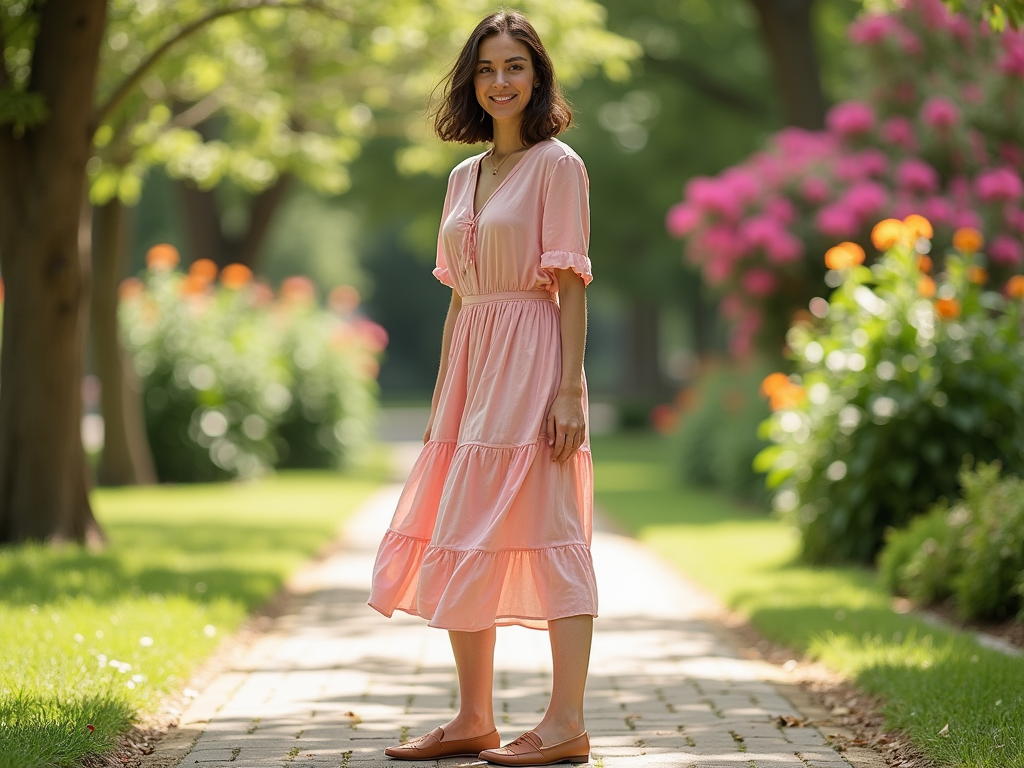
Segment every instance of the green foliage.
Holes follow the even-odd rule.
[[[1024,0],[945,0],[946,4],[954,11],[965,12],[973,16],[986,19],[992,28],[997,31],[1003,31],[1008,25],[1014,29],[1019,29],[1024,23]]]
[[[303,467],[338,467],[366,439],[374,408],[376,357],[387,341],[383,330],[371,322],[319,309],[314,302],[314,288],[303,277],[288,286],[276,303],[268,286],[230,281],[227,268],[224,278],[232,287],[214,288],[196,273],[184,276],[163,266],[147,270],[143,282],[129,280],[122,292],[121,312],[122,334],[142,384],[147,429],[159,476],[163,481],[198,482],[259,475],[274,466]]]
[[[872,561],[888,527],[902,527],[940,497],[957,497],[956,473],[966,455],[981,461],[1002,460],[1010,472],[1024,472],[1024,345],[1021,341],[1022,302],[984,289],[983,255],[950,251],[935,281],[920,272],[921,252],[898,242],[871,268],[856,265],[830,272],[828,279],[837,286],[829,302],[816,298],[811,306],[822,320],[797,322],[786,337],[797,365],[773,416],[762,425],[762,435],[775,443],[758,456],[758,466],[775,492],[774,504],[803,530],[802,556],[811,562]],[[919,250],[928,251],[928,240],[917,239]]]
[[[95,511],[110,541],[100,553],[73,547],[32,546],[0,549],[0,691],[0,768],[78,768],[88,755],[111,749],[139,718],[157,713],[164,698],[182,689],[200,663],[253,611],[275,595],[291,572],[325,545],[336,532],[339,521],[356,509],[385,476],[378,467],[366,467],[358,477],[323,473],[290,473],[253,483],[199,486],[99,489],[92,496]]]
[[[755,457],[767,444],[757,433],[757,425],[768,416],[768,410],[758,393],[758,387],[765,373],[762,365],[747,365],[742,367],[716,367],[701,376],[694,386],[693,405],[684,410],[675,440],[675,462],[683,482],[697,486],[713,487],[739,498],[764,503],[766,499],[762,479],[752,466]]]
[[[632,434],[593,438],[596,501],[605,512],[723,602],[748,617],[752,625],[769,640],[820,661],[861,688],[883,698],[886,728],[899,728],[937,765],[964,768],[1019,768],[1024,762],[1024,666],[1020,659],[981,647],[971,635],[937,627],[915,613],[899,614],[892,609],[892,597],[871,571],[857,567],[812,567],[794,563],[799,547],[792,527],[715,494],[677,484],[670,469],[665,438]],[[948,722],[948,736],[937,735]]]
[[[933,603],[952,595],[960,615],[970,619],[1004,619],[1016,613],[1024,622],[1024,481],[1015,476],[1000,477],[999,464],[979,465],[974,472],[965,467],[959,475],[964,497],[949,510],[946,503],[938,504],[904,531],[891,533],[879,559],[886,586],[920,603]]]
[[[951,577],[956,571],[956,554],[955,539],[947,502],[942,500],[926,513],[914,518],[905,529],[889,529],[884,548],[879,552],[878,563],[879,574],[883,583],[892,592],[905,595],[919,604],[937,603],[947,598],[952,594]]]

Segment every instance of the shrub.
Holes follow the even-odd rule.
[[[675,463],[684,482],[694,485],[718,488],[741,499],[766,503],[763,480],[752,468],[753,459],[767,443],[757,435],[757,425],[767,417],[768,411],[758,394],[758,387],[764,372],[763,366],[746,364],[742,366],[717,366],[703,374],[694,386],[690,406],[683,411],[675,440]]]
[[[981,461],[1001,460],[1010,472],[1024,472],[1024,344],[1020,341],[1024,276],[1011,278],[1007,296],[985,289],[985,257],[972,249],[981,243],[980,232],[960,230],[953,239],[960,245],[936,266],[928,256],[930,225],[918,216],[906,221],[887,220],[876,227],[873,236],[886,253],[870,268],[863,266],[864,252],[854,244],[843,244],[825,254],[831,266],[828,277],[837,287],[829,302],[819,298],[810,303],[813,314],[793,325],[786,338],[797,370],[791,377],[776,373],[764,381],[774,413],[761,427],[761,434],[775,443],[760,453],[755,464],[775,491],[773,506],[792,517],[802,531],[802,556],[811,562],[871,561],[880,547],[885,529],[906,527],[912,516],[943,496],[957,497],[956,473],[966,455]]]
[[[732,322],[731,347],[736,354],[747,354],[759,344],[767,353],[777,350],[792,316],[821,292],[822,267],[817,255],[842,239],[867,247],[869,227],[887,210],[900,218],[918,212],[933,221],[937,247],[946,248],[957,227],[984,229],[990,236],[989,267],[997,283],[1024,264],[1024,216],[1019,205],[1024,193],[1024,31],[1009,30],[1001,35],[947,11],[939,0],[909,0],[891,14],[864,14],[849,30],[860,67],[853,100],[836,105],[827,115],[827,130],[815,132],[789,128],[770,138],[764,150],[713,178],[694,178],[687,184],[683,201],[668,213],[669,232],[684,239],[686,259],[701,269],[705,281],[720,290],[722,315]]]
[[[952,596],[960,614],[967,619],[1004,619],[1015,614],[1024,622],[1024,481],[1015,476],[999,477],[1000,465],[979,465],[974,472],[965,467],[959,475],[964,497],[951,508],[944,501],[937,504],[925,515],[915,520],[907,530],[891,532],[879,557],[879,565],[885,582],[893,592],[906,595],[920,603],[934,603]]]
[[[268,286],[254,282],[250,271],[242,265],[228,265],[216,285],[217,269],[210,261],[200,260],[185,275],[175,270],[177,255],[170,246],[155,246],[147,257],[148,268],[140,281],[132,278],[122,283],[120,310],[122,335],[142,384],[146,425],[159,477],[162,481],[198,482],[259,475],[274,466],[335,467],[365,435],[367,420],[372,417],[377,355],[386,339],[379,326],[318,308],[313,287],[304,277],[286,284],[277,300]]]

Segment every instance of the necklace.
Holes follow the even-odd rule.
[[[492,176],[497,175],[498,172],[507,159],[512,155],[526,150],[529,147],[522,147],[508,153],[496,166],[493,157],[494,154],[493,149],[491,153],[492,167]]]

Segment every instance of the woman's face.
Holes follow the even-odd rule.
[[[478,103],[496,122],[519,121],[529,101],[537,81],[530,50],[525,44],[506,34],[488,36],[480,42],[477,62],[474,77],[474,87]]]

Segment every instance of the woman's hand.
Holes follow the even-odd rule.
[[[564,463],[575,454],[586,440],[586,427],[581,394],[560,391],[556,396],[548,412],[546,423],[547,440],[552,449],[552,460]]]

